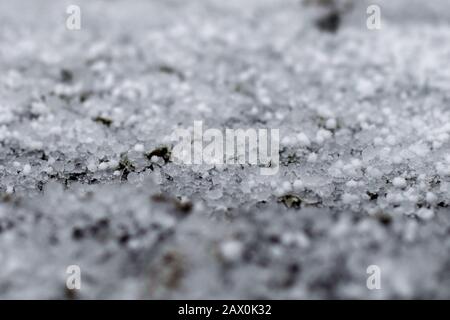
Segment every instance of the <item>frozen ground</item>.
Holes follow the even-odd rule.
[[[450,120],[450,3],[446,1],[382,1],[382,31],[368,31],[365,25],[365,6],[361,1],[343,20],[336,34],[316,29],[317,10],[303,8],[298,1],[255,0],[75,1],[82,9],[82,30],[69,32],[65,27],[66,1],[0,0],[0,298],[450,298]],[[179,166],[165,157],[163,146],[171,148],[169,137],[175,128],[192,126],[194,120],[203,120],[209,128],[280,128],[282,165],[277,176],[261,176],[257,167]],[[76,292],[65,289],[67,265],[81,266],[83,288]],[[381,267],[381,290],[366,289],[366,269],[370,264]],[[145,154],[158,149],[160,157],[147,158]]]

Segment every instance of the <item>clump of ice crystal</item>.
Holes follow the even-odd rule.
[[[365,28],[365,6],[357,5],[335,34],[324,33],[313,26],[298,1],[125,1],[103,2],[79,1],[83,14],[82,30],[71,32],[61,22],[64,6],[48,0],[35,3],[20,1],[0,2],[0,298],[450,298],[449,283],[450,177],[450,90],[448,25],[434,18],[437,6],[443,19],[450,6],[446,1],[413,4],[422,15],[401,15],[409,1],[383,2],[383,31],[371,32]],[[190,127],[196,119],[213,128],[280,128],[280,172],[274,176],[261,176],[256,166],[179,165],[170,161],[171,136],[175,129]],[[71,292],[65,286],[67,265],[79,265],[82,273],[82,290]],[[368,290],[366,268],[376,264],[382,271],[382,290]],[[38,9],[45,11],[44,20]]]

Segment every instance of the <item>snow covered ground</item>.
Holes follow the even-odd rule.
[[[0,298],[190,298],[263,298],[312,299],[337,298],[450,298],[450,4],[447,0],[419,1],[358,1],[352,11],[342,13],[335,33],[318,29],[315,22],[325,10],[302,6],[299,0],[166,0],[64,1],[0,0]],[[171,136],[175,129],[190,127],[196,119],[213,128],[280,128],[280,172],[275,176],[263,176],[255,166],[179,165],[170,160]],[[382,30],[366,29],[366,7],[374,2],[381,6]],[[66,6],[79,4],[82,16],[81,31],[66,29]],[[80,266],[82,283],[81,290],[66,289],[67,266]],[[368,266],[379,266],[381,290],[367,289]]]

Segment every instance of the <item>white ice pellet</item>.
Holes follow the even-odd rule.
[[[317,161],[317,157],[318,157],[316,153],[313,153],[309,154],[309,155],[307,159],[307,161],[312,163]]]
[[[389,135],[386,139],[386,143],[387,143],[392,146],[396,144],[396,139],[393,135]]]
[[[288,192],[292,190],[292,184],[288,181],[284,181],[282,184],[282,189],[286,192]]]
[[[325,126],[326,128],[331,130],[336,129],[337,125],[337,123],[336,119],[332,118],[327,120]]]
[[[397,164],[401,164],[403,160],[402,156],[400,155],[395,155],[394,157],[393,155],[392,162],[392,163]]]
[[[108,169],[109,166],[107,162],[103,162],[99,164],[98,167],[99,170],[104,170]]]
[[[386,198],[387,202],[393,204],[397,204],[403,201],[404,199],[403,195],[400,193],[388,193],[386,196]]]
[[[380,137],[375,137],[373,141],[375,146],[381,146],[383,143],[383,139]]]
[[[412,192],[415,192],[411,189],[405,194],[405,198],[408,199],[409,202],[413,203],[417,203],[419,199],[418,195]]]
[[[137,152],[143,152],[144,150],[144,145],[142,144],[137,144],[134,146],[134,150]]]
[[[437,197],[434,193],[430,192],[427,192],[426,197],[426,201],[430,204],[434,204],[436,203],[438,198]]]
[[[368,167],[366,171],[366,175],[371,178],[380,178],[382,176],[382,172],[378,169],[373,167]]]
[[[31,166],[29,164],[25,164],[23,168],[23,174],[28,175],[31,171]]]
[[[442,176],[450,176],[450,165],[448,164],[441,163],[437,163],[435,167],[438,174]]]
[[[279,197],[285,195],[285,190],[281,187],[277,187],[279,188],[275,188],[274,193],[275,196]]]
[[[310,140],[306,134],[302,132],[297,135],[297,139],[300,145],[300,146],[305,147],[311,146],[309,145],[311,144]]]
[[[422,208],[418,210],[417,215],[420,218],[425,220],[429,220],[429,219],[433,218],[434,214],[434,212],[430,209],[424,208]]]
[[[362,163],[360,159],[355,159],[357,158],[351,160],[351,165],[352,165],[354,169],[359,169],[362,165]]]
[[[344,167],[344,162],[340,159],[336,161],[334,165],[335,167],[340,169]]]
[[[318,144],[322,144],[325,141],[331,138],[332,134],[330,131],[324,129],[320,129],[317,133],[316,135],[316,139],[315,139]]]
[[[284,136],[281,142],[282,145],[287,146],[291,146],[292,144],[292,139],[288,136],[285,137]]]
[[[358,183],[356,181],[352,180],[351,180],[347,182],[346,185],[348,187],[353,188],[358,186]]]
[[[302,189],[303,189],[304,185],[302,181],[299,179],[298,179],[294,181],[293,186],[294,190],[298,191]]]
[[[357,195],[353,194],[346,193],[342,195],[342,200],[344,204],[350,204],[358,202],[359,198]]]
[[[97,165],[94,163],[88,163],[87,167],[89,171],[94,172],[97,170]]]
[[[47,111],[47,107],[44,103],[40,102],[33,102],[31,105],[31,111],[34,113],[38,114],[42,114],[46,112]]]
[[[392,182],[394,186],[398,188],[402,188],[406,187],[406,180],[402,177],[397,177],[395,178],[394,178]]]
[[[243,250],[243,245],[238,241],[234,240],[230,240],[225,242],[220,245],[220,252],[222,257],[229,262],[233,262],[238,260],[242,256]]]

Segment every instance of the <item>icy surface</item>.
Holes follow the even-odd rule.
[[[361,1],[343,18],[336,33],[317,29],[315,22],[321,10],[303,7],[297,0],[169,1],[0,1],[0,298],[437,298],[450,298],[450,45],[450,4],[446,1],[382,1],[382,31],[369,31],[366,27],[366,5]],[[209,128],[280,128],[280,172],[275,176],[260,176],[258,168],[247,166],[181,166],[170,161],[170,137],[175,129],[191,127],[194,120],[203,120]],[[70,31],[65,28],[65,7],[76,2],[82,9],[82,30]],[[82,289],[76,292],[65,289],[67,265],[79,265],[82,272]],[[382,290],[367,290],[367,266],[380,266]],[[155,149],[157,156],[147,157]]]

